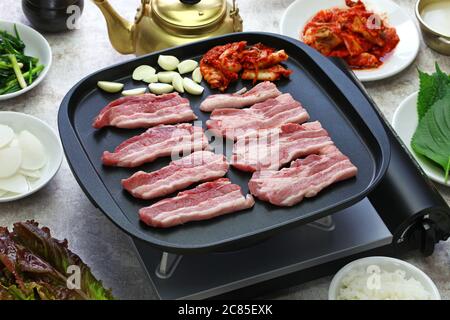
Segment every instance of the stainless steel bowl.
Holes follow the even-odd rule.
[[[435,30],[426,23],[422,17],[422,12],[426,5],[436,2],[445,1],[449,0],[418,0],[416,6],[415,13],[420,25],[420,26],[425,43],[431,48],[436,51],[445,55],[450,55],[450,36],[442,34]]]

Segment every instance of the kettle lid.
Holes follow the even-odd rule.
[[[225,15],[226,11],[226,0],[152,0],[151,5],[152,11],[164,22],[176,27],[187,28],[196,28],[210,25],[217,21]]]

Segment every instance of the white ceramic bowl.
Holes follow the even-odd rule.
[[[374,69],[360,70],[354,70],[355,74],[360,80],[365,82],[379,80],[387,78],[399,73],[409,66],[415,59],[419,51],[420,45],[420,39],[419,32],[415,23],[410,15],[392,0],[363,0],[368,9],[387,17],[389,25],[396,28],[400,41],[395,49],[384,62],[380,67]],[[287,8],[280,22],[280,30],[281,34],[289,36],[298,40],[305,26],[315,14],[321,10],[336,7],[346,7],[345,0],[296,0]]]
[[[411,153],[425,173],[430,179],[443,185],[450,186],[450,181],[445,182],[445,177],[444,170],[434,162],[421,155],[414,152],[411,146],[411,140],[415,132],[418,125],[417,103],[418,95],[418,91],[409,96],[399,105],[394,114],[392,125],[397,134]]]
[[[23,130],[27,130],[38,138],[44,146],[48,157],[48,161],[45,167],[41,171],[41,177],[31,183],[31,188],[27,193],[0,197],[0,202],[7,202],[17,200],[28,196],[36,192],[41,189],[55,176],[61,165],[63,157],[63,150],[58,136],[54,130],[49,125],[37,118],[26,114],[15,112],[4,111],[0,113],[0,124],[6,125],[12,128],[16,134]]]
[[[16,97],[31,90],[39,84],[46,76],[52,64],[52,53],[49,44],[43,36],[32,28],[20,23],[0,20],[0,30],[5,30],[14,35],[14,24],[16,24],[19,35],[26,46],[25,49],[25,54],[39,58],[39,63],[44,65],[44,68],[36,80],[29,86],[21,90],[8,94],[0,95],[0,101]]]
[[[412,277],[421,283],[423,286],[431,295],[431,300],[440,300],[441,298],[438,289],[432,280],[421,270],[411,264],[401,260],[393,258],[380,256],[375,256],[373,257],[369,257],[356,260],[346,265],[335,275],[330,284],[328,296],[329,300],[337,300],[338,292],[341,287],[342,279],[350,272],[355,269],[365,269],[370,266],[374,265],[388,272],[393,272],[397,270],[401,270],[405,272],[406,278]]]

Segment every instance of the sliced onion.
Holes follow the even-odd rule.
[[[109,93],[115,93],[119,92],[123,89],[124,85],[125,84],[114,82],[102,81],[98,81],[97,86],[98,84],[98,87],[105,91]]]
[[[22,151],[22,161],[21,168],[27,170],[36,170],[40,169],[46,165],[47,161],[47,156],[45,152],[45,149],[40,140],[28,131],[24,130],[18,135],[18,139],[20,147]]]
[[[174,76],[178,74],[177,72],[171,71],[165,71],[157,73],[159,82],[171,84]]]

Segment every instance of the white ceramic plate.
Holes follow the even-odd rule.
[[[27,130],[38,138],[45,148],[48,159],[46,166],[41,169],[41,175],[39,179],[35,180],[30,183],[30,189],[27,193],[21,194],[7,194],[0,197],[0,202],[7,202],[21,199],[34,193],[42,188],[55,176],[61,165],[63,157],[63,150],[58,136],[52,128],[44,122],[39,119],[29,115],[21,113],[4,111],[5,112],[0,112],[0,124],[6,125],[12,128],[16,134],[23,130]]]
[[[444,173],[441,167],[423,156],[417,154],[413,151],[410,143],[418,124],[417,105],[418,91],[405,99],[396,110],[393,119],[393,127],[400,138],[412,154],[429,178],[434,181],[450,187],[450,181],[445,184]]]
[[[39,58],[39,62],[45,66],[38,77],[31,85],[21,90],[8,94],[0,95],[0,101],[16,97],[31,90],[39,84],[46,76],[51,66],[52,60],[52,54],[50,46],[44,37],[39,33],[30,27],[27,26],[20,23],[16,23],[0,20],[0,30],[5,30],[14,35],[14,24],[16,24],[19,35],[26,46],[25,49],[25,54]]]
[[[406,278],[412,277],[421,283],[425,289],[430,293],[432,300],[441,300],[440,294],[435,284],[423,271],[409,263],[398,259],[380,256],[376,256],[372,257],[368,257],[356,260],[343,267],[334,277],[330,285],[328,296],[329,300],[336,300],[341,286],[342,280],[347,274],[356,268],[363,268],[365,269],[370,266],[375,266],[388,272],[394,272],[398,270],[404,271]]]
[[[400,41],[394,51],[379,68],[364,70],[355,70],[355,74],[360,80],[365,82],[379,80],[390,77],[402,71],[413,62],[418,53],[420,45],[420,40],[418,31],[414,22],[408,14],[395,3],[390,0],[363,0],[367,8],[383,16],[386,16],[390,25],[396,28]],[[315,14],[321,10],[336,7],[345,7],[345,0],[297,0],[288,7],[283,16],[280,25],[280,33],[296,39],[299,39],[304,27],[307,23]]]

